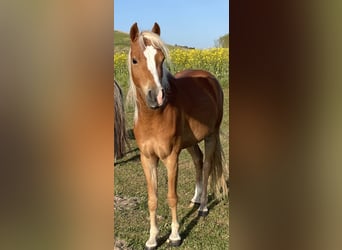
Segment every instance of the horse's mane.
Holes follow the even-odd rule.
[[[146,48],[145,42],[144,39],[148,39],[151,43],[154,48],[159,49],[161,50],[165,57],[166,62],[169,63],[169,50],[161,39],[160,36],[155,33],[148,31],[142,31],[140,35],[138,39],[139,39],[139,43],[142,48]]]
[[[140,45],[143,50],[146,48],[145,39],[149,40],[154,48],[159,49],[161,50],[165,57],[165,60],[163,64],[163,74],[162,85],[167,91],[169,88],[169,79],[173,77],[169,71],[168,72],[167,66],[170,66],[170,60],[169,51],[167,47],[161,39],[159,35],[155,33],[148,31],[142,31],[138,37],[138,41]],[[134,104],[135,106],[135,114],[134,118],[136,121],[137,117],[137,109],[136,100],[137,102],[136,93],[136,89],[132,79],[131,68],[131,58],[130,53],[131,55],[131,49],[129,50],[128,59],[128,66],[130,81],[129,88],[127,96],[127,103],[130,104]]]

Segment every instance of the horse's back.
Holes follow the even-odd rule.
[[[210,72],[202,70],[185,70],[175,74],[175,78],[177,81],[179,86],[182,90],[185,88],[189,88],[194,92],[196,93],[197,91],[201,92],[201,90],[205,90],[204,91],[209,93],[214,98],[217,100],[219,106],[224,104],[223,103],[223,92],[221,86],[215,76],[210,73]]]
[[[178,78],[191,77],[210,77],[215,78],[210,72],[203,70],[199,70],[187,69],[189,70],[184,70],[179,72],[175,74],[175,78],[180,79]]]

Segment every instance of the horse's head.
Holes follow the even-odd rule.
[[[148,107],[155,109],[161,107],[165,103],[166,95],[165,97],[166,87],[165,81],[166,76],[163,65],[164,61],[167,56],[167,48],[160,39],[160,27],[156,22],[152,28],[152,32],[144,32],[140,33],[136,22],[134,23],[130,30],[131,45],[129,55],[129,68],[131,79],[137,91],[145,100]]]

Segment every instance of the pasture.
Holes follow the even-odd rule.
[[[139,153],[132,134],[129,139],[130,147],[126,156],[115,163],[114,176],[114,193],[115,197],[114,212],[114,234],[117,249],[142,249],[149,235],[149,224],[147,200],[147,194],[145,178],[140,162]],[[210,193],[208,205],[209,213],[207,217],[197,217],[197,208],[189,208],[188,206],[194,192],[195,182],[195,169],[189,154],[183,149],[179,159],[179,172],[177,193],[179,197],[178,212],[178,217],[180,225],[180,232],[183,242],[179,249],[228,249],[229,237],[229,200],[216,201]],[[181,70],[190,68],[207,70],[216,76],[221,83],[224,93],[224,114],[221,129],[221,141],[225,156],[225,164],[228,164],[228,122],[228,104],[229,88],[228,84],[229,50],[222,48],[215,48],[204,50],[189,50],[172,48],[170,52],[171,60],[170,70],[173,74]],[[158,167],[158,206],[157,215],[159,230],[159,249],[170,249],[166,242],[170,232],[171,216],[166,199],[167,187],[167,181],[166,168],[160,163]],[[127,49],[114,53],[114,75],[123,90],[124,96],[126,96],[128,87]],[[133,129],[133,107],[126,107],[127,129]],[[200,146],[203,150],[203,142]]]

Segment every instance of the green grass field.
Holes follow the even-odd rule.
[[[130,39],[128,34],[123,32],[118,31],[114,31],[114,52],[125,51],[129,52],[128,51],[129,49]]]
[[[130,139],[130,147],[129,151],[125,157],[115,163],[114,178],[115,209],[114,214],[114,233],[116,244],[116,249],[143,249],[145,243],[149,236],[149,218],[147,203],[147,192],[144,174],[140,163],[139,152],[134,140]],[[180,225],[179,231],[184,243],[178,249],[224,249],[228,249],[229,239],[229,200],[216,201],[210,193],[208,206],[209,210],[209,215],[204,218],[197,217],[197,209],[188,207],[190,200],[194,194],[195,180],[195,170],[189,154],[184,149],[180,156],[179,162],[178,193],[179,200],[178,207],[178,218]],[[166,242],[171,229],[171,216],[166,199],[167,189],[167,178],[166,169],[161,162],[158,168],[158,209],[159,243],[158,249],[170,249]],[[226,159],[224,164],[228,164],[228,122],[228,98],[229,94],[228,77],[228,53],[227,56],[227,66],[223,72],[219,72],[219,80],[221,84],[225,95],[224,110],[225,111],[221,128],[221,141]],[[114,59],[115,76],[126,95],[128,86],[127,71],[123,69],[128,66],[119,65]],[[133,107],[128,107],[126,110],[128,129],[132,129],[133,111]],[[120,44],[118,37],[113,40]],[[124,46],[119,50],[125,50]],[[178,63],[177,67],[183,67]],[[203,150],[203,142],[200,145]],[[115,51],[120,51],[116,48]]]

